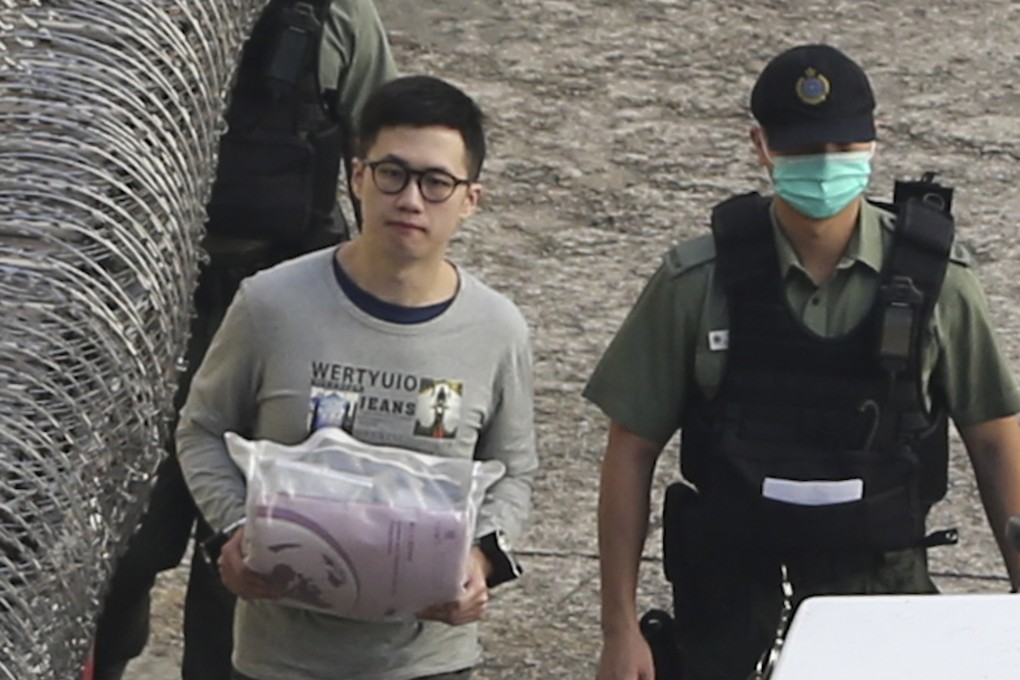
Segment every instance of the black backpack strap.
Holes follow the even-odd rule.
[[[948,265],[955,231],[953,217],[935,202],[919,197],[912,197],[894,206],[897,212],[892,248],[883,271],[878,301],[881,314],[877,345],[878,359],[889,375],[900,418],[895,431],[884,433],[898,441],[913,440],[912,448],[921,467],[920,490],[921,499],[930,506],[944,496],[947,488],[948,455],[948,419],[941,398],[933,394],[930,410],[923,395],[922,358],[922,338],[938,300]],[[932,545],[950,542],[934,535],[929,538]]]
[[[296,2],[291,2],[280,8],[279,29],[266,62],[265,75],[268,84],[275,97],[281,97],[295,88],[301,77],[309,72],[308,63],[317,63],[317,54],[320,44],[329,2],[321,0],[311,1],[303,0]]]
[[[768,272],[768,267],[774,267],[774,253],[775,249],[769,210],[769,200],[754,191],[732,197],[716,205],[711,213],[711,227],[716,249],[716,270],[720,276],[726,291],[731,292],[743,282]]]
[[[320,88],[319,61],[324,29],[329,20],[330,0],[270,0],[259,16],[243,48],[226,109],[227,130],[221,138],[217,173],[208,205],[210,234],[275,242],[292,254],[334,244],[350,233],[336,197],[342,159],[349,148],[346,121],[339,120],[329,94]]]
[[[337,105],[336,98],[341,87],[340,82],[345,76],[344,68],[339,70],[336,83],[330,88],[321,91],[318,75],[321,46],[332,0],[292,0],[281,10],[278,31],[271,55],[266,64],[265,76],[271,92],[279,99],[301,86],[301,78],[310,80],[304,86],[316,92],[314,110],[302,111],[300,120],[315,120],[323,112],[339,129],[333,140],[337,147],[328,150],[318,177],[322,185],[315,192],[318,196],[336,185],[341,175],[340,168],[342,163],[348,196],[354,209],[356,223],[360,224],[360,205],[350,186],[353,153],[351,124]],[[334,221],[344,222],[344,240],[350,237],[350,226],[337,203],[332,208]]]
[[[899,374],[908,368],[917,358],[921,334],[933,311],[944,280],[954,236],[954,221],[950,215],[930,202],[916,198],[911,198],[897,206],[897,216],[892,248],[883,275],[879,298],[882,308],[882,320],[878,348],[879,359],[884,367],[893,374]]]
[[[323,36],[332,0],[298,0],[282,11],[282,22],[273,54],[267,65],[266,78],[277,97],[296,88],[300,78],[311,73],[315,86],[318,90],[318,65]],[[333,186],[340,177],[340,164],[343,168],[347,194],[353,208],[356,225],[361,223],[360,202],[353,192],[350,182],[353,154],[353,125],[337,105],[337,96],[341,89],[341,82],[345,75],[345,69],[340,69],[333,87],[319,92],[318,100],[328,116],[339,129],[336,167],[330,166]],[[334,208],[336,219],[346,221],[337,204]],[[316,67],[310,70],[303,65],[310,62]],[[350,226],[346,227],[348,239]]]

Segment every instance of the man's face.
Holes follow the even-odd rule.
[[[385,253],[399,261],[434,260],[443,258],[450,240],[461,222],[476,210],[481,194],[481,185],[466,181],[468,174],[466,148],[458,131],[443,127],[401,127],[382,129],[366,158],[355,160],[352,182],[355,195],[361,200],[362,218],[362,238],[368,238]],[[402,177],[407,177],[406,187],[399,189]],[[435,200],[448,194],[445,200]]]

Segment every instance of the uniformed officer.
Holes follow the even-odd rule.
[[[945,492],[946,448],[943,412],[955,422],[970,455],[983,502],[1013,585],[1020,584],[1020,556],[1004,548],[1005,519],[1020,512],[1020,396],[1002,355],[981,287],[962,250],[948,246],[952,231],[908,228],[912,223],[948,224],[939,211],[916,205],[895,214],[864,199],[875,149],[874,100],[868,78],[858,64],[830,45],[802,45],[779,54],[762,70],[751,96],[753,149],[775,185],[772,198],[746,197],[719,205],[713,215],[713,233],[683,243],[668,252],[601,359],[583,393],[610,417],[598,507],[603,641],[599,679],[653,678],[653,657],[639,630],[635,599],[639,560],[647,530],[652,470],[665,443],[680,429],[682,470],[691,485],[667,494],[666,567],[673,591],[685,680],[745,680],[771,645],[779,618],[784,572],[795,603],[812,594],[907,593],[936,591],[927,572],[924,518],[928,509]],[[908,243],[907,233],[944,235],[933,247]]]

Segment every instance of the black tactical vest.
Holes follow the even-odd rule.
[[[893,244],[882,270],[880,293],[860,324],[841,337],[823,338],[805,328],[789,307],[783,289],[767,200],[752,193],[722,202],[713,212],[713,233],[717,250],[717,275],[721,277],[729,306],[730,324],[726,366],[718,394],[711,401],[695,394],[682,427],[682,471],[696,485],[719,523],[711,530],[726,532],[737,540],[782,554],[807,550],[899,549],[923,543],[927,509],[945,495],[948,449],[946,416],[937,407],[930,413],[922,396],[920,342],[941,288],[953,236],[953,222],[947,214],[916,199],[899,205]]]
[[[217,170],[209,203],[207,229],[210,234],[282,242],[307,241],[310,233],[320,231],[347,232],[333,221],[342,220],[336,200],[340,161],[345,154],[347,124],[336,109],[328,93],[321,92],[318,76],[319,51],[329,0],[272,0],[261,14],[243,49],[225,116],[228,128],[220,140]]]

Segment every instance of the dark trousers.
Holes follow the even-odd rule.
[[[115,567],[96,627],[94,666],[95,680],[119,680],[127,663],[142,653],[149,636],[150,594],[158,574],[180,564],[193,534],[198,542],[212,533],[197,510],[184,480],[172,441],[167,444],[169,455],[160,465],[144,516]],[[182,680],[224,680],[231,671],[233,595],[223,587],[214,568],[206,562],[200,550],[195,549],[185,599]],[[186,352],[187,371],[181,375],[174,405],[176,414],[185,401],[191,381],[243,277],[253,272],[252,266],[207,268],[201,273],[195,295],[196,312]]]
[[[95,680],[117,680],[129,660],[141,654],[147,642],[149,633],[150,595],[158,573],[176,567],[186,551],[194,523],[195,509],[175,458],[168,458],[160,465],[147,509],[136,532],[131,538],[125,552],[118,561],[107,591],[95,633]]]
[[[182,663],[182,680],[221,680],[227,677],[231,669],[233,615],[236,597],[222,585],[215,567],[206,560],[202,551],[196,546],[193,552],[184,609],[184,643]]]
[[[128,550],[117,565],[96,630],[95,680],[117,680],[129,660],[141,654],[149,637],[150,593],[159,572],[177,566],[187,548],[195,515],[190,497],[175,459],[170,458],[162,466],[143,523],[131,541]],[[231,666],[233,609],[235,598],[221,583],[215,568],[206,561],[202,552],[196,548],[193,552],[185,600],[183,631],[184,647],[182,666],[182,680],[222,680],[229,677]],[[200,518],[196,538],[212,533]]]
[[[174,568],[182,561],[194,528],[195,541],[201,541],[212,533],[196,509],[181,472],[172,440],[167,446],[169,455],[160,466],[144,517],[114,569],[95,632],[94,680],[119,680],[127,663],[142,653],[149,636],[150,592],[159,573]],[[192,379],[242,280],[257,271],[303,253],[349,239],[348,225],[338,209],[312,230],[305,240],[288,244],[251,243],[243,247],[232,243],[228,250],[219,250],[206,241],[213,262],[201,271],[194,297],[196,311],[185,355],[187,370],[181,375],[174,403],[175,414],[184,404]],[[220,582],[215,567],[207,563],[199,549],[194,549],[185,602],[182,680],[224,680],[231,673],[232,631],[234,597]]]
[[[785,565],[792,592],[791,604],[795,609],[805,598],[818,595],[916,594],[938,592],[929,576],[926,550],[921,547],[889,552],[860,550],[804,552],[782,557],[766,554],[762,546],[738,537],[739,526],[721,521],[717,510],[707,506],[689,489],[678,483],[667,490],[663,533],[664,565],[673,589],[677,639],[683,668],[682,680],[745,680],[774,644],[784,602],[781,563]],[[723,527],[737,527],[727,532]]]

